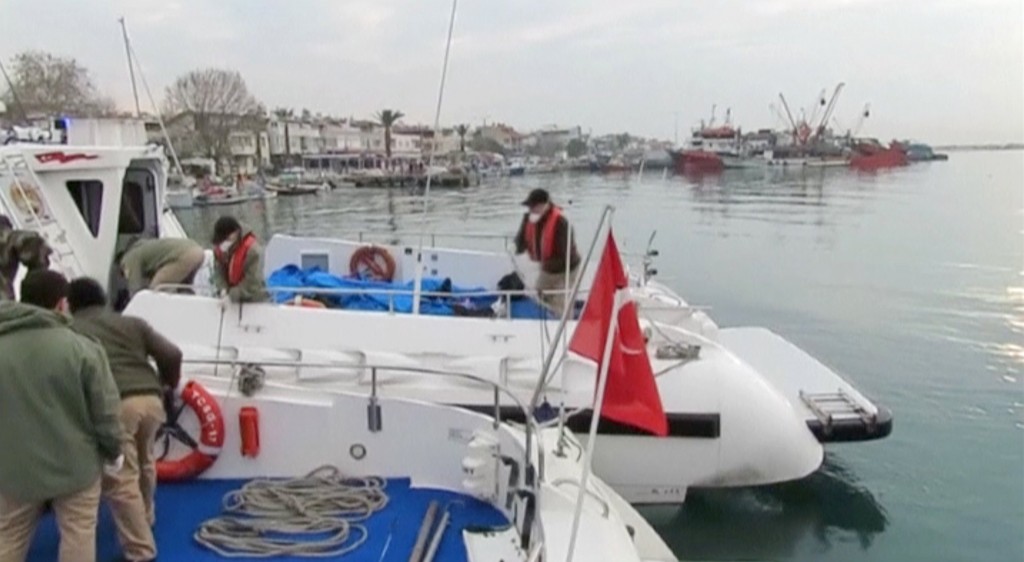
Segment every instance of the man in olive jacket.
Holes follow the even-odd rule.
[[[232,302],[262,302],[270,300],[262,270],[262,249],[255,235],[244,228],[233,216],[221,216],[215,224],[212,240],[215,258],[214,284]]]
[[[127,282],[130,296],[146,288],[155,288],[161,285],[190,285],[204,260],[204,252],[199,244],[187,238],[161,238],[140,240],[131,245],[120,259],[120,266]]]
[[[49,268],[49,257],[52,251],[45,241],[38,233],[28,230],[16,230],[8,217],[0,214],[0,300],[15,300],[13,285],[20,266],[24,265],[29,271]]]
[[[68,292],[68,306],[73,316],[75,330],[98,341],[104,347],[121,399],[121,421],[125,433],[121,448],[126,460],[120,472],[103,477],[103,496],[109,500],[125,559],[132,562],[154,560],[158,553],[151,527],[155,523],[154,497],[156,485],[155,459],[151,453],[156,434],[166,418],[162,398],[166,391],[178,387],[182,362],[182,351],[140,318],[119,314],[107,308],[107,298],[103,287],[92,278],[79,278],[71,282]],[[156,370],[150,363],[150,357],[155,362]]]
[[[41,270],[28,273],[21,285],[22,303],[0,301],[0,428],[0,539],[0,562],[23,562],[46,501],[52,504],[60,534],[59,562],[91,562],[95,561],[97,516],[101,487],[101,471],[116,469],[122,461],[118,394],[102,347],[71,330],[65,316],[67,281],[57,271]]]

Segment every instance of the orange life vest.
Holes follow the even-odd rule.
[[[539,255],[537,245],[537,233],[539,221],[537,223],[531,222],[527,219],[524,232],[524,240],[530,256],[531,260],[542,263],[548,261],[553,256],[555,248],[555,236],[557,227],[562,214],[560,208],[556,206],[552,206],[546,217],[541,234],[540,242]]]
[[[221,267],[225,267],[227,271],[226,279],[229,287],[234,287],[238,285],[242,282],[244,275],[246,258],[249,250],[256,242],[256,238],[252,233],[248,233],[242,239],[235,250],[230,257],[230,263],[226,258],[224,252],[218,247],[214,249],[215,256]]]

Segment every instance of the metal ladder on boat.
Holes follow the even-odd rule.
[[[853,420],[859,420],[871,429],[877,422],[877,413],[871,413],[851,396],[839,388],[835,393],[809,393],[801,391],[799,395],[804,404],[810,409],[822,424],[825,434],[830,433],[835,423]]]
[[[69,280],[84,274],[84,270],[69,240],[63,225],[52,216],[53,208],[49,201],[42,183],[21,151],[4,154],[0,161],[0,177],[8,176],[11,180],[10,195],[0,186],[0,200],[10,212],[12,222],[24,229],[38,232],[52,251],[50,255],[51,261]],[[18,206],[11,199],[19,196],[23,206]]]

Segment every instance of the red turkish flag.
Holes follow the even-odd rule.
[[[666,419],[646,348],[646,343],[639,325],[635,304],[631,301],[621,304],[618,311],[614,311],[616,291],[628,289],[628,279],[612,233],[610,231],[586,305],[569,345],[571,351],[598,363],[599,373],[613,314],[618,314],[616,333],[611,343],[613,347],[610,353],[606,387],[602,408],[602,417],[645,430],[659,436],[666,436],[668,431]]]

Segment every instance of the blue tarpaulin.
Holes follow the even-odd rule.
[[[338,289],[349,291],[343,294],[320,294],[278,290],[273,292],[275,301],[279,303],[290,301],[300,294],[321,300],[331,307],[355,310],[385,311],[392,310],[401,313],[412,313],[414,282],[396,283],[335,276],[316,267],[304,270],[294,265],[287,265],[273,272],[267,280],[268,287],[282,289]],[[497,299],[496,295],[479,295],[493,290],[481,287],[470,288],[455,286],[447,279],[424,277],[422,281],[422,293],[445,293],[441,295],[425,295],[421,297],[420,310],[421,314],[442,315],[456,315],[455,308],[465,311],[488,311]],[[519,298],[512,301],[511,314],[513,318],[551,318],[546,310],[531,299]]]

